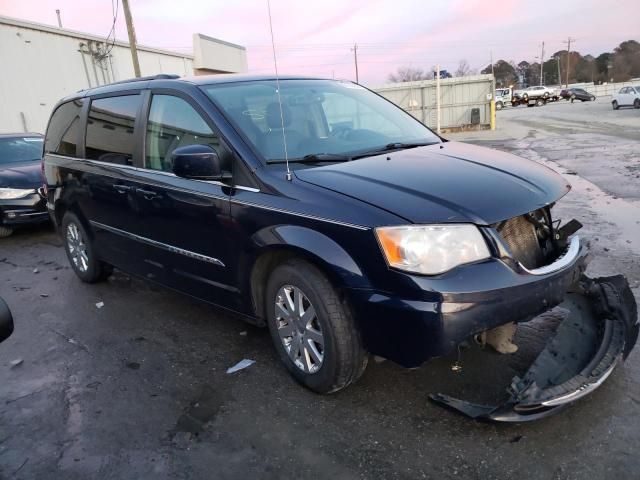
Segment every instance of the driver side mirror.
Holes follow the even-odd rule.
[[[13,323],[12,315],[5,301],[0,297],[0,342],[1,342],[8,338],[12,333],[14,328]]]
[[[222,169],[220,158],[211,146],[195,144],[176,148],[172,153],[172,170],[175,175],[183,178],[203,180],[223,180],[231,178],[231,173]]]

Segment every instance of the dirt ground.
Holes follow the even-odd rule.
[[[267,333],[205,304],[117,272],[106,284],[83,285],[69,269],[59,238],[47,228],[25,230],[0,242],[0,294],[11,305],[17,326],[14,335],[0,346],[0,479],[120,479],[255,478],[514,479],[635,478],[640,470],[640,352],[638,348],[599,390],[558,415],[532,424],[499,425],[474,422],[428,402],[427,395],[437,391],[484,401],[500,397],[512,377],[540,347],[545,328],[524,326],[518,331],[519,354],[507,357],[473,347],[461,353],[462,373],[452,373],[455,356],[430,362],[416,370],[405,370],[389,362],[371,362],[361,381],[341,393],[318,397],[298,386],[278,363]],[[556,217],[579,219],[585,226],[582,234],[591,240],[593,258],[590,275],[627,274],[637,299],[640,295],[640,110],[612,111],[607,98],[590,103],[563,103],[534,108],[520,107],[499,111],[497,131],[448,135],[452,139],[499,148],[545,164],[564,174],[574,188],[555,208]],[[226,369],[245,357],[257,362],[243,371],[229,375]]]

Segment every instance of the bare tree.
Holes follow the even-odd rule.
[[[462,59],[464,60],[460,60],[459,64],[455,72],[455,77],[462,77],[475,74],[476,72],[472,70],[469,64],[466,59]]]
[[[426,74],[422,68],[408,66],[398,67],[396,73],[389,74],[388,79],[389,82],[395,83],[424,80],[430,78],[428,74]]]

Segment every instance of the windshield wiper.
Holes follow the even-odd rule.
[[[322,153],[315,153],[311,154],[308,154],[302,157],[288,159],[289,163],[304,163],[327,162],[339,162],[348,161],[352,160],[352,157],[344,154]],[[267,164],[277,164],[286,163],[286,159],[271,159],[267,160]]]
[[[435,144],[440,142],[409,142],[405,143],[401,142],[394,142],[388,144],[381,148],[369,151],[356,154],[352,157],[353,159],[364,158],[362,157],[372,156],[388,152],[397,150],[401,150],[431,145]]]

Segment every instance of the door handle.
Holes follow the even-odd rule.
[[[130,186],[118,184],[114,184],[113,187],[117,192],[123,194],[127,193],[132,190],[132,187]]]
[[[137,190],[136,188],[136,193],[142,195],[145,199],[150,200],[157,197],[159,195],[154,191],[146,190],[138,188]]]

